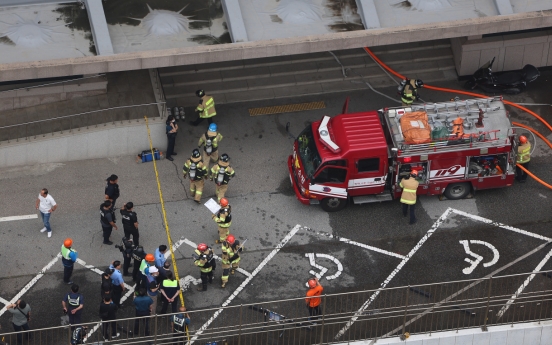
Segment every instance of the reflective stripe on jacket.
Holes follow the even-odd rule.
[[[516,162],[521,164],[526,163],[530,161],[530,156],[531,146],[530,142],[526,142],[525,144],[518,146],[518,150],[516,160]]]
[[[416,193],[419,183],[417,180],[412,177],[410,177],[410,178],[402,180],[399,185],[403,190],[401,197],[400,202],[405,204],[412,205],[416,203]]]
[[[215,105],[213,97],[206,95],[202,97],[202,103],[195,109],[198,111],[201,118],[208,118],[212,117],[216,115]]]

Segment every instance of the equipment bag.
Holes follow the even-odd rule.
[[[157,149],[153,148],[154,152],[153,155],[151,150],[145,150],[141,152],[138,156],[141,160],[142,163],[147,162],[153,161],[153,159],[158,160],[162,159],[161,158],[161,152]]]

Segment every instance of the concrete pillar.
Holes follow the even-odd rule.
[[[223,9],[227,20],[228,28],[231,38],[234,43],[241,42],[247,42],[248,38],[239,2],[239,0],[222,0]]]

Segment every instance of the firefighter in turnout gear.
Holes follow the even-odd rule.
[[[198,143],[198,147],[204,146],[203,160],[206,165],[208,169],[210,162],[217,163],[218,155],[218,143],[224,138],[221,134],[217,132],[217,126],[214,122],[209,125],[208,131],[201,136]]]
[[[194,149],[190,158],[184,163],[183,170],[183,176],[185,180],[188,175],[190,178],[190,192],[194,197],[194,201],[199,204],[201,199],[204,185],[204,181],[207,177],[208,171],[202,161],[200,152],[198,149]]]
[[[400,94],[403,107],[404,106],[408,106],[412,105],[413,101],[418,100],[418,95],[417,90],[423,87],[424,84],[422,80],[419,79],[413,80],[406,79],[401,82],[401,87]]]
[[[214,243],[223,243],[226,239],[229,234],[229,229],[231,225],[232,218],[231,213],[231,207],[228,202],[228,198],[222,198],[219,202],[221,207],[217,213],[212,216],[213,220],[217,223],[218,227],[218,232],[219,238]]]
[[[410,206],[410,223],[411,225],[417,222],[415,215],[416,194],[419,183],[416,179],[418,174],[417,170],[412,170],[410,173],[409,178],[402,179],[399,185],[403,189],[400,201],[402,204],[402,208],[403,216],[406,217],[407,215],[408,209]]]
[[[526,136],[522,135],[519,138],[519,144],[517,150],[516,163],[521,165],[528,170],[530,161],[531,151],[531,144],[528,140]],[[525,183],[527,178],[528,174],[516,165],[516,180],[521,183]]]
[[[201,276],[202,286],[197,289],[199,291],[207,291],[207,282],[212,283],[213,279],[213,271],[216,267],[216,262],[214,258],[213,250],[204,243],[199,243],[192,257],[194,258],[194,265],[200,268]]]
[[[196,112],[198,112],[198,118],[190,123],[195,126],[196,126],[200,123],[205,119],[207,119],[209,124],[213,123],[212,119],[216,114],[214,98],[211,96],[206,95],[205,90],[196,90],[196,94],[199,98],[199,104],[196,109]]]
[[[229,278],[229,272],[233,275],[238,268],[241,259],[240,254],[243,250],[243,246],[240,246],[240,242],[236,240],[234,235],[229,234],[226,239],[226,240],[222,242],[222,266],[223,270],[222,277],[222,288],[225,288]]]
[[[216,163],[211,169],[211,175],[210,179],[216,182],[216,195],[219,201],[224,197],[226,192],[228,188],[228,183],[231,178],[235,177],[235,172],[233,168],[229,164],[229,156],[225,153],[220,156],[220,158],[217,165]]]

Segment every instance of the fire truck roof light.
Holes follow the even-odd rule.
[[[329,133],[328,128],[327,126],[330,120],[330,116],[324,116],[324,117],[318,129],[318,132],[320,136],[322,143],[334,153],[337,153],[341,151],[340,147],[331,140]]]

